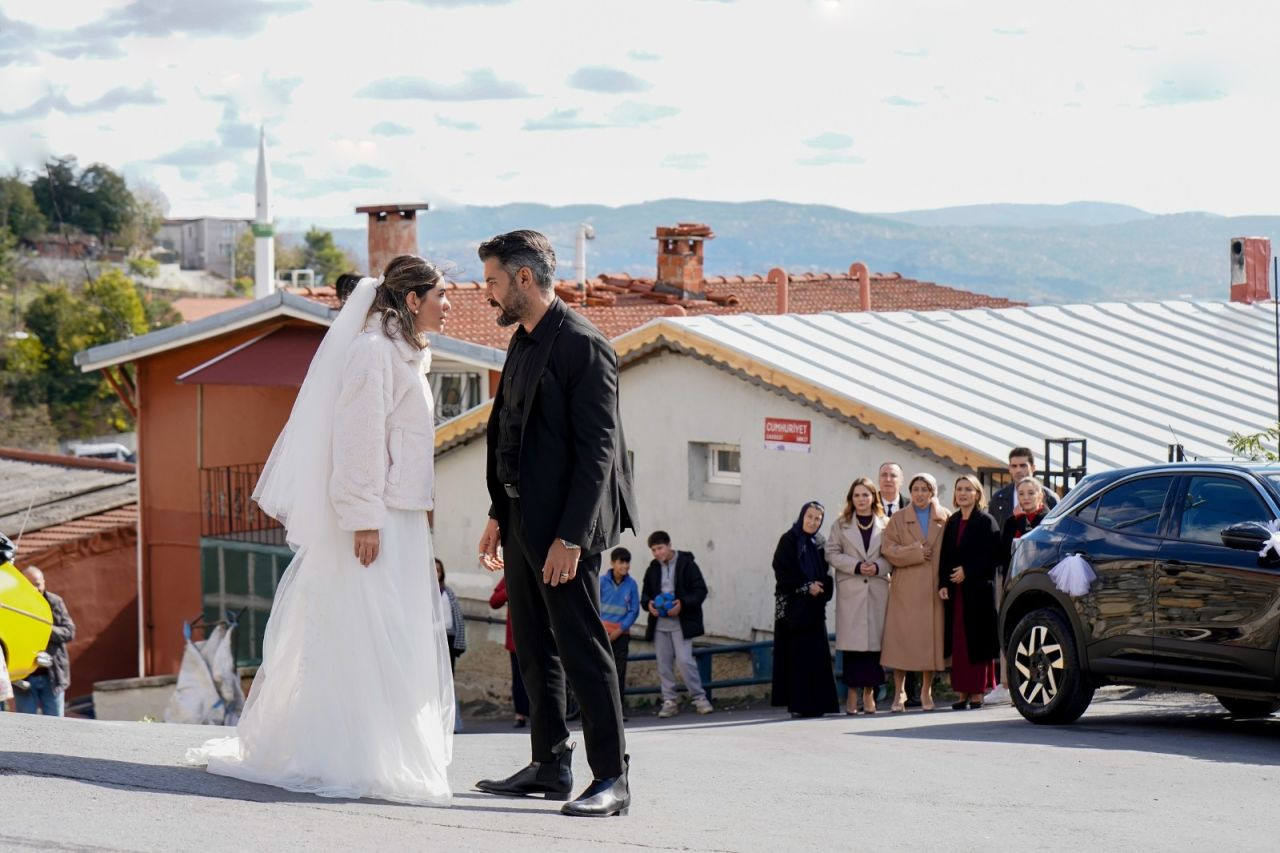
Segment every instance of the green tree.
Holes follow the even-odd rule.
[[[110,243],[129,226],[135,215],[135,200],[123,177],[108,166],[101,164],[93,164],[83,171],[78,182],[81,189],[84,208],[80,221],[76,223],[85,231],[97,235],[104,244]]]
[[[148,329],[146,314],[138,288],[120,269],[110,268],[85,285],[83,296],[92,308],[84,313],[84,331],[91,339],[89,346],[112,342],[145,333]]]
[[[1253,434],[1245,434],[1233,432],[1228,438],[1228,443],[1233,455],[1256,461],[1280,461],[1280,453],[1271,448],[1280,444],[1280,421],[1275,426]]]
[[[0,230],[8,230],[19,240],[32,240],[47,230],[47,222],[41,211],[31,187],[21,179],[20,174],[16,173],[11,176],[0,178]]]
[[[49,159],[43,172],[32,182],[31,189],[40,212],[49,223],[78,229],[96,235],[105,244],[115,243],[137,217],[137,204],[124,179],[118,172],[103,164],[94,164],[79,172],[75,156]]]
[[[355,265],[351,258],[341,249],[335,245],[332,232],[319,229],[314,225],[304,234],[303,259],[302,266],[314,270],[319,284],[333,284],[339,275],[353,269]]]
[[[78,182],[76,157],[54,158],[46,162],[43,172],[34,179],[31,186],[33,196],[42,215],[52,227],[68,226],[77,227],[84,215],[83,191]]]
[[[60,438],[74,438],[124,427],[128,423],[123,408],[103,378],[95,373],[84,373],[73,363],[76,352],[146,332],[149,327],[148,314],[136,285],[121,271],[112,268],[87,285],[79,299],[63,285],[44,285],[25,311],[27,338],[9,342],[6,348],[6,384],[15,403],[25,406],[45,406]]]
[[[182,323],[183,319],[174,307],[170,300],[152,293],[147,293],[138,285],[138,290],[144,311],[147,328],[151,331]]]

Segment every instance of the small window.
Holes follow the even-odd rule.
[[[741,456],[740,447],[735,445],[710,445],[708,456],[709,467],[707,482],[711,484],[722,485],[741,485]]]
[[[1158,535],[1164,502],[1173,478],[1168,476],[1161,476],[1136,479],[1120,484],[1103,495],[1097,503],[1097,512],[1095,524],[1127,535],[1153,536]]]
[[[1271,514],[1255,489],[1250,484],[1233,477],[1194,476],[1190,478],[1188,489],[1179,511],[1179,538],[1186,541],[1222,546],[1221,531],[1235,523],[1253,521],[1264,523],[1271,521]]]
[[[457,417],[480,403],[480,374],[468,372],[432,372],[429,377],[435,401],[437,422],[442,422]]]

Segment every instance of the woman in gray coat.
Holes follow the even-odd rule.
[[[881,554],[883,531],[887,521],[877,490],[869,478],[857,478],[849,488],[843,513],[833,522],[825,547],[826,558],[834,574],[836,587],[836,648],[843,653],[843,681],[847,688],[846,714],[856,715],[858,691],[862,692],[862,705],[864,714],[875,714],[875,692],[885,677],[880,662],[880,651],[889,594],[890,564]]]

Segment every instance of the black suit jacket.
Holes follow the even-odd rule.
[[[1009,518],[1013,515],[1016,503],[1016,484],[1009,484],[994,493],[987,510],[995,519],[998,526],[1002,528]],[[1044,491],[1045,506],[1050,510],[1058,504],[1058,497],[1046,487]]]
[[[684,639],[692,639],[704,635],[702,606],[708,595],[708,587],[692,553],[677,551],[676,564],[674,574],[674,597],[682,603],[678,617]],[[647,612],[649,604],[661,593],[661,564],[655,559],[650,564],[645,573],[641,598],[641,608]],[[650,614],[645,637],[646,641],[652,641],[656,632],[657,619]]]
[[[558,537],[581,546],[584,558],[616,545],[623,529],[636,530],[635,498],[618,403],[618,365],[613,347],[596,328],[557,297],[539,323],[550,323],[549,333],[535,348],[523,416],[519,467],[520,506],[530,560],[539,566]],[[497,476],[498,416],[504,400],[500,381],[488,426],[486,479],[492,502],[490,514],[506,535],[510,502]],[[508,350],[508,364],[515,345],[514,335]]]

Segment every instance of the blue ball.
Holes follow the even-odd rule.
[[[674,593],[664,592],[654,598],[654,604],[660,616],[668,616],[671,609],[674,605],[675,601]]]

